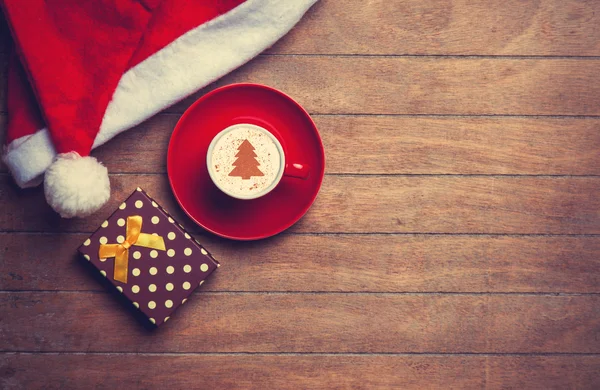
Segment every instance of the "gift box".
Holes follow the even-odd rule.
[[[167,321],[175,310],[186,301],[192,292],[206,280],[219,265],[212,255],[179,224],[157,203],[141,189],[137,188],[134,192],[78,249],[83,258],[87,261],[105,278],[138,310],[153,324],[158,326]]]

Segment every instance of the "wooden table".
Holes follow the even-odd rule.
[[[311,9],[295,30],[267,52],[220,81],[93,152],[111,171],[112,197],[106,208],[84,220],[61,220],[46,206],[41,189],[18,190],[3,167],[0,181],[0,388],[256,388],[261,389],[352,388],[599,389],[600,377],[600,1],[565,0],[525,1],[411,0],[323,0]],[[179,116],[195,99],[216,86],[243,81],[263,83],[285,91],[306,107],[319,127],[326,148],[327,172],[320,195],[309,213],[289,231],[271,239],[250,243],[230,242],[205,234],[183,215],[172,196],[165,172],[166,143]],[[181,220],[222,261],[222,267],[162,329],[149,333],[77,263],[75,249],[137,185],[143,187]],[[6,67],[2,65],[0,122],[6,122],[5,95]],[[3,65],[7,48],[0,51]]]

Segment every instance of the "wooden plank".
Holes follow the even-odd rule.
[[[449,117],[347,116],[327,116],[315,115],[314,119],[322,136],[327,156],[327,172],[340,174],[494,174],[573,175],[600,175],[600,118],[577,118]],[[166,172],[166,153],[170,135],[180,115],[162,114],[154,117],[94,151],[93,155],[106,164],[111,173],[123,172],[140,173]],[[0,114],[0,138],[3,138],[3,123],[6,117]]]
[[[355,233],[375,232],[386,233],[464,233],[523,234],[600,234],[600,199],[597,195],[600,191],[600,177],[500,177],[460,176],[327,176],[316,202],[308,213],[290,231],[303,233],[326,232]],[[0,216],[0,231],[90,232],[96,229],[137,186],[144,188],[186,226],[194,229],[194,225],[175,203],[166,175],[115,175],[111,177],[112,197],[104,208],[88,218],[67,220],[60,218],[45,204],[42,188],[19,190],[7,175],[0,175],[0,204],[9,205]]]
[[[166,325],[151,335],[113,295],[106,293],[62,292],[0,292],[0,308],[4,314],[2,326],[3,351],[140,352],[326,352],[393,353],[600,353],[600,340],[598,336],[600,295],[557,296],[539,295],[484,295],[404,294],[288,293],[196,293],[171,319]]]
[[[600,232],[600,200],[595,195],[600,189],[600,178],[486,177],[390,177],[328,177],[313,210],[292,230],[304,232],[410,232],[455,233],[589,234]]]
[[[558,175],[563,174],[600,175],[600,120],[575,118],[524,118],[402,117],[343,116],[316,116],[316,122],[321,132],[327,154],[327,173],[406,174],[539,174]]]
[[[597,2],[569,0],[565,1],[553,0],[540,3],[523,3],[518,0],[511,0],[500,3],[490,0],[469,1],[465,0],[447,0],[444,5],[434,1],[407,0],[402,3],[377,0],[366,3],[356,0],[350,0],[342,3],[331,0],[320,0],[303,18],[299,24],[268,52],[280,54],[348,54],[382,55],[501,55],[550,56],[600,56],[600,33],[598,29],[600,8]],[[9,33],[2,19],[0,35]]]
[[[103,388],[150,388],[263,389],[333,388],[340,389],[378,388],[427,389],[461,388],[510,389],[564,389],[568,388],[589,389],[600,387],[600,356],[447,356],[389,355],[385,356],[353,355],[171,355],[132,355],[112,354],[106,355],[0,354],[0,385],[4,388],[26,389],[41,388],[82,389],[96,388],[101,382]]]
[[[431,57],[409,58],[371,57],[344,57],[262,56],[165,111],[181,113],[200,96],[218,86],[238,82],[253,82],[267,84],[290,94],[312,113],[329,114],[420,114],[499,115],[600,115],[600,86],[594,74],[600,65],[599,59],[499,59]]]
[[[203,291],[338,291],[361,292],[537,292],[600,293],[600,237],[571,237],[451,236],[343,235],[321,236],[283,235],[265,242],[247,243],[229,241],[203,235],[197,237],[222,264],[221,270],[203,285]],[[77,264],[75,248],[85,240],[86,234],[0,234],[0,286],[7,290],[75,290],[102,291],[103,287],[95,281],[87,270]]]
[[[595,76],[600,60],[544,59],[426,58],[347,57],[262,56],[217,82],[165,111],[181,113],[200,96],[217,86],[237,82],[256,82],[270,85],[290,94],[312,113],[331,114],[420,114],[500,115],[600,115],[600,85]]]
[[[266,56],[260,57],[233,74],[225,77],[219,84],[243,81],[252,81],[269,84],[283,90],[298,98],[311,112],[328,113],[450,113],[473,114],[537,114],[598,115],[598,84],[595,78],[598,60],[554,59],[411,58],[301,57]],[[600,47],[594,12],[588,13],[590,7],[598,8],[594,1],[584,5],[573,0],[566,2],[565,9],[572,12],[562,12],[556,0],[544,7],[561,19],[570,18],[568,33],[553,33],[552,23],[536,21],[543,24],[546,38],[552,42],[565,40],[556,54],[569,50],[576,55],[599,55]],[[489,43],[487,38],[495,36],[502,40],[501,46],[509,39],[504,28],[497,29],[494,34],[490,34],[486,18],[480,19],[488,34],[473,35],[473,14],[468,13],[469,22],[463,28],[468,39],[456,39],[455,29],[451,29],[447,39],[464,46],[475,47],[473,54],[486,54],[486,50],[499,50]],[[277,47],[294,46],[294,41],[325,48],[337,45],[341,41],[318,21],[319,28],[311,27],[310,17],[306,22],[299,27],[311,30],[305,34],[301,30],[294,32]],[[534,50],[545,47],[536,43],[528,44],[519,39],[512,39],[507,43],[515,48],[501,49],[500,54],[529,54]],[[359,35],[347,34],[344,26],[338,35],[360,37],[358,44],[378,48],[373,42],[378,36],[367,40],[361,30],[348,26]],[[365,28],[385,34],[396,52],[407,53],[402,49],[396,49],[399,41],[388,29],[372,29],[366,23]],[[520,19],[512,17],[511,12],[522,14],[523,5],[513,7],[508,5],[505,10],[511,10],[506,19],[510,24]],[[410,28],[407,33],[417,35],[421,39],[439,40],[438,34],[428,35]],[[398,14],[409,15],[398,3],[396,12],[377,12],[395,19]],[[481,5],[481,9],[494,10],[487,16],[497,18],[497,6],[491,7],[486,2]],[[361,10],[359,20],[367,17],[380,26],[379,20]],[[441,15],[449,14],[439,4],[431,2]],[[443,44],[437,43],[443,52],[464,54],[459,50],[446,50]],[[337,18],[331,18],[329,12],[321,16],[338,25]],[[310,34],[327,34],[330,38],[310,38]],[[417,53],[427,52],[423,47],[411,45]],[[482,50],[471,44],[481,38]],[[176,111],[180,111],[192,100],[186,99],[187,104],[177,105]],[[355,53],[357,49],[341,49],[342,53]],[[463,2],[465,7],[473,7],[467,0],[454,0]],[[346,7],[331,1],[326,6]],[[0,95],[0,107],[5,106],[5,98]],[[357,2],[352,6],[364,9],[364,4]],[[557,31],[562,23],[556,21]],[[351,18],[358,14],[350,11]],[[377,9],[379,1],[371,9]],[[315,10],[311,15],[320,14]]]
[[[307,13],[302,21],[270,51],[275,53],[306,54],[429,55],[516,55],[539,56],[547,55],[570,56],[600,56],[600,5],[597,1],[555,0],[536,2],[480,0],[475,1],[463,0],[427,1],[419,0],[395,1],[379,0],[369,1],[351,0],[342,2],[333,0],[321,0]]]
[[[600,83],[596,77],[600,59],[533,59],[426,57],[284,56],[261,56],[205,89],[167,110],[169,112],[182,112],[201,95],[216,86],[237,82],[252,82],[270,85],[287,93],[299,101],[310,113],[331,114],[449,114],[472,115],[600,115]]]

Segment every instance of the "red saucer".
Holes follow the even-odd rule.
[[[323,145],[315,124],[305,110],[291,98],[278,90],[258,84],[233,84],[213,90],[196,101],[182,116],[174,129],[168,149],[167,170],[172,190],[183,210],[198,224],[205,229],[222,237],[239,240],[253,240],[265,238],[280,233],[298,221],[308,210],[314,201],[320,188],[324,174],[325,162]],[[225,195],[211,181],[206,165],[206,154],[211,140],[222,130],[237,123],[248,123],[260,126],[274,134],[283,146],[287,161],[308,164],[311,168],[309,179],[303,180],[284,176],[278,186],[266,196],[252,200],[238,200]]]

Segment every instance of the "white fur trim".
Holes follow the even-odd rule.
[[[242,65],[273,44],[290,30],[317,0],[248,0],[232,10],[184,34],[125,73],[122,77],[105,113],[99,132],[93,145],[94,149],[120,133],[136,125]],[[34,134],[15,140],[8,146],[4,159],[19,186],[24,187],[40,184],[43,172],[50,166],[56,153],[47,130],[43,129]]]
[[[50,165],[57,154],[51,140],[47,127],[40,130],[32,135],[25,136],[15,140],[5,147],[2,159],[8,168],[16,183],[22,188],[33,187],[39,185],[43,180],[43,174]]]
[[[101,145],[118,134],[138,124],[247,62],[271,45],[288,32],[317,0],[249,0],[230,11],[186,33],[124,74],[106,111],[100,131],[95,140],[94,147]]]
[[[50,206],[64,218],[85,217],[100,209],[108,200],[110,196],[110,183],[107,169],[92,156],[82,157],[76,152],[59,154],[46,171],[44,179],[44,188],[46,200]]]

